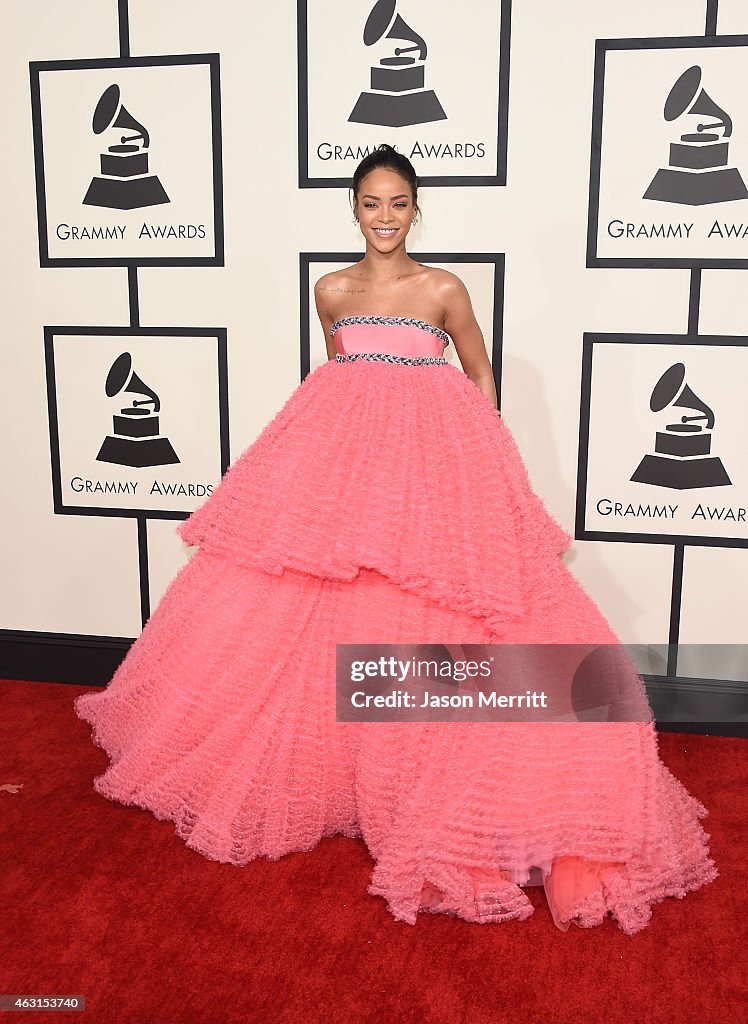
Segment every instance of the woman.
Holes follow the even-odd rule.
[[[238,865],[309,848],[336,832],[364,839],[376,863],[368,892],[383,896],[395,918],[414,924],[419,911],[439,912],[482,923],[524,919],[534,912],[523,887],[542,883],[557,927],[600,925],[609,912],[628,935],[646,926],[654,902],[696,889],[717,876],[699,819],[708,812],[663,766],[644,688],[635,672],[624,677],[625,714],[609,713],[607,721],[577,721],[575,714],[550,721],[336,721],[336,654],[339,644],[441,644],[455,656],[497,644],[537,653],[579,643],[622,649],[607,621],[560,559],[572,541],[534,493],[512,435],[498,413],[491,369],[466,288],[455,274],[417,264],[405,253],[405,237],[418,216],[417,177],[408,159],[385,145],[363,159],[353,178],[354,211],[367,245],[361,262],[318,280],[314,293],[330,359],[307,376],[251,446],[231,466],[210,498],[177,528],[182,539],[200,549],[179,572],[106,689],[78,697],[75,707],[112,763],[93,783],[100,794],[174,821],[178,836],[206,857]],[[451,339],[465,373],[445,360]]]

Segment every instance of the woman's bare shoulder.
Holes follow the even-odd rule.
[[[459,276],[445,269],[438,267],[430,267],[426,280],[427,290],[435,309],[439,309],[439,314],[445,322],[455,309],[470,303],[469,297],[466,286]]]
[[[465,286],[461,278],[454,273],[443,268],[437,267],[431,267],[429,270],[429,282],[436,292],[440,295],[444,295],[453,294],[462,290]]]
[[[355,267],[355,263],[354,265],[329,272],[321,276],[315,283],[315,290],[329,290],[341,286],[350,276]]]

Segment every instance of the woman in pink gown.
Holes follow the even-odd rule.
[[[446,913],[474,922],[504,922],[533,914],[525,887],[542,884],[557,927],[600,925],[609,913],[630,936],[648,924],[652,905],[669,896],[681,898],[718,876],[699,820],[708,813],[659,759],[656,730],[641,679],[628,686],[632,721],[353,722],[336,720],[336,644],[443,644],[454,654],[484,644],[621,644],[600,611],[561,560],[573,538],[553,519],[532,487],[514,439],[498,412],[490,367],[463,283],[447,272],[418,265],[405,254],[404,240],[417,207],[417,179],[408,158],[383,145],[363,160],[354,177],[354,201],[367,249],[361,264],[322,278],[314,290],[330,358],[306,377],[252,445],[233,463],[210,498],[177,528],[182,539],[198,549],[174,579],[107,687],[78,697],[74,706],[111,762],[93,786],[104,796],[174,822],[177,835],[203,856],[242,867],[258,856],[273,858],[310,848],[334,833],[364,839],[375,863],[368,893],[382,896],[395,919],[414,924],[419,911]],[[445,360],[450,332],[465,372]]]

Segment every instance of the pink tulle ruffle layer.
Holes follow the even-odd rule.
[[[523,618],[547,559],[566,551],[573,539],[552,517],[532,488],[514,438],[498,412],[466,376],[450,364],[413,366],[362,361],[342,364],[331,360],[310,373],[248,450],[231,466],[212,496],[178,528],[183,540],[237,562],[277,574],[285,567],[331,578],[353,579],[361,567],[376,569],[405,589],[480,618],[496,629]]]
[[[101,795],[171,820],[187,845],[209,858],[237,865],[303,850],[336,833],[363,838],[375,862],[369,892],[383,897],[395,918],[413,924],[420,910],[452,914],[477,923],[524,919],[534,911],[523,886],[542,881],[557,927],[599,925],[609,913],[628,935],[645,927],[656,901],[690,892],[718,876],[699,820],[708,812],[661,763],[652,721],[592,723],[356,723],[335,721],[335,643],[615,643],[610,626],[559,557],[571,541],[534,494],[509,429],[473,384],[454,367],[332,362],[311,373],[257,440],[230,469],[211,498],[178,528],[184,540],[202,547],[176,576],[106,690],[81,695],[74,706],[111,762],[93,784]]]

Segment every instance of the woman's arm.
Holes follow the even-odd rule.
[[[470,378],[489,400],[497,409],[497,397],[492,368],[485,346],[483,336],[474,314],[469,294],[463,282],[454,274],[446,272],[440,287],[440,294],[445,310],[445,330],[450,334],[465,374]]]
[[[316,309],[323,329],[328,360],[334,359],[336,352],[334,340],[329,333],[335,319],[328,309],[327,300],[329,294],[328,286],[331,275],[327,273],[315,283],[314,290],[314,294]]]

